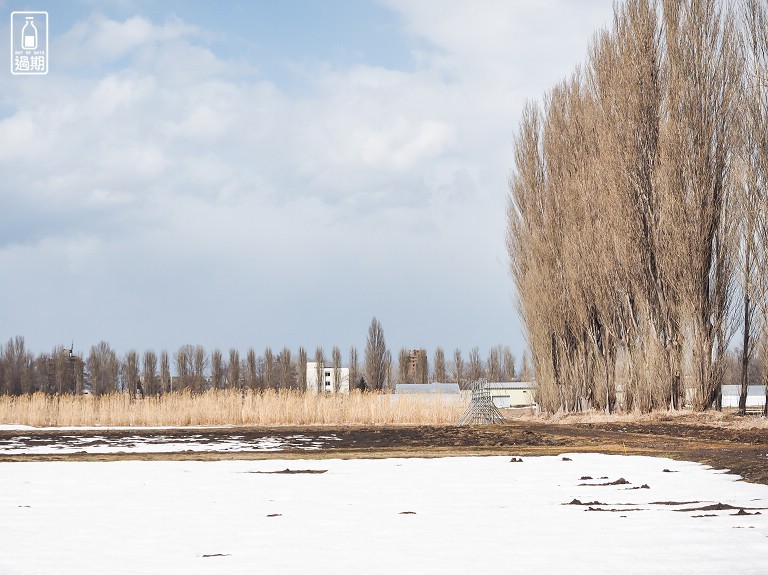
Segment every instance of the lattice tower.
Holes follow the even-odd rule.
[[[490,394],[490,389],[486,380],[481,380],[471,383],[471,400],[469,405],[458,421],[456,425],[497,424],[507,422],[498,409],[494,404]]]

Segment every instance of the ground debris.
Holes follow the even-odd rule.
[[[586,502],[582,502],[578,499],[574,498],[571,502],[562,504],[564,505],[568,505],[587,506],[593,505],[604,506],[608,504],[605,504],[598,501]]]
[[[581,483],[577,486],[607,486],[624,485],[628,485],[632,483],[623,478],[620,478],[612,482],[596,484]],[[602,479],[607,479],[607,477],[603,477]]]
[[[608,508],[602,508],[589,506],[585,511],[590,512],[590,511],[605,512],[624,512],[639,511],[643,511],[646,509],[638,508],[624,508],[620,509]]]
[[[742,508],[736,513],[730,515],[735,516],[746,516],[761,515],[760,511],[756,511],[752,513],[747,512],[744,508]]]
[[[701,507],[693,508],[679,509],[674,511],[685,512],[708,511],[713,511],[734,510],[741,509],[740,507],[736,507],[728,504],[719,503],[707,505]]]
[[[650,505],[666,505],[670,506],[689,505],[698,504],[702,501],[688,501],[684,502],[666,501],[662,501],[660,502],[651,502]]]
[[[202,558],[221,557],[231,556],[231,554],[215,553],[211,554],[204,554],[203,553]]]
[[[256,474],[322,474],[327,472],[327,470],[303,470],[299,469],[295,470],[287,468],[283,470],[271,471],[247,471],[243,473]]]
[[[415,515],[418,513],[411,511],[404,511],[399,513],[401,515]]]

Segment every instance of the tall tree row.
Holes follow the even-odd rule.
[[[758,181],[748,159],[757,160],[759,144],[751,139],[765,137],[765,117],[756,110],[766,93],[747,74],[746,61],[753,60],[757,70],[765,70],[765,26],[753,26],[754,48],[748,48],[750,13],[765,14],[766,0],[748,0],[740,6],[717,0],[629,0],[615,6],[612,26],[596,35],[586,64],[549,92],[542,106],[526,105],[515,144],[514,169],[510,181],[507,245],[543,409],[549,410],[614,409],[621,390],[624,409],[644,411],[679,407],[687,400],[700,410],[717,405],[730,340],[739,327],[739,306],[756,307],[766,296],[757,278],[739,283],[759,267],[760,248],[744,246],[749,233],[758,238],[759,218],[745,226],[751,214],[765,214],[765,180]],[[761,198],[763,212],[744,189]]]
[[[470,373],[466,373],[460,350],[455,349],[452,366],[447,364],[443,347],[434,351],[434,370],[430,373],[425,350],[419,356],[414,373],[410,373],[411,354],[404,348],[399,354],[399,370],[393,363],[380,322],[374,317],[368,331],[368,341],[362,359],[355,346],[350,347],[347,367],[339,346],[333,346],[329,357],[322,347],[316,347],[313,357],[301,346],[295,356],[290,348],[284,347],[275,355],[268,346],[260,356],[250,347],[243,360],[237,349],[231,348],[226,354],[216,347],[208,353],[202,346],[182,345],[173,355],[162,349],[159,355],[150,349],[140,353],[133,348],[121,356],[104,340],[91,347],[85,361],[70,349],[58,346],[49,354],[34,355],[26,349],[23,337],[11,338],[0,350],[0,395],[18,395],[37,392],[55,394],[87,392],[96,395],[124,392],[134,400],[176,391],[193,393],[229,389],[244,391],[287,390],[306,391],[309,361],[314,360],[318,392],[341,391],[342,369],[349,369],[350,390],[391,391],[396,383],[413,383],[417,381],[457,382],[464,388],[475,378],[511,379],[515,374],[514,357],[507,346],[495,346],[489,351],[487,362],[482,359],[479,348],[473,348],[470,354]],[[333,369],[334,390],[327,389],[323,383]]]

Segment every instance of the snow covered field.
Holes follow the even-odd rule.
[[[321,574],[458,574],[491,572],[584,573],[765,573],[768,555],[768,511],[758,511],[768,506],[768,486],[739,482],[736,477],[696,464],[655,458],[573,454],[567,456],[530,458],[514,464],[509,457],[363,460],[290,460],[198,462],[50,462],[0,463],[0,574],[206,574],[210,573]],[[273,473],[288,469],[297,473]]]

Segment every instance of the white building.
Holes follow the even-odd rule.
[[[514,381],[512,382],[490,382],[488,386],[494,405],[498,408],[530,408],[535,406],[534,395],[536,382]]]
[[[332,366],[323,366],[319,371],[317,362],[307,362],[306,372],[307,392],[314,393],[333,393],[337,391],[343,393],[349,393],[350,389],[349,384],[349,368],[342,367],[337,370]],[[321,378],[320,386],[318,384],[318,374]],[[338,373],[338,386],[336,379],[337,371]]]
[[[762,412],[766,399],[764,385],[749,385],[748,388],[746,408],[748,412]],[[725,410],[738,410],[741,389],[741,385],[722,385],[722,408]]]

